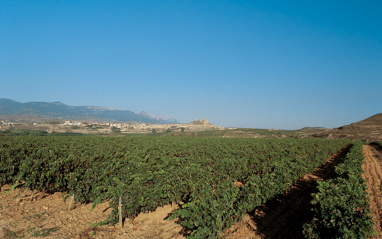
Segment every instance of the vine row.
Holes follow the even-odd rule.
[[[244,214],[278,194],[285,192],[296,180],[313,171],[329,157],[350,142],[345,140],[299,139],[235,139],[213,138],[159,138],[137,137],[116,138],[96,137],[48,137],[28,136],[22,137],[0,136],[0,184],[18,184],[22,187],[49,193],[64,192],[78,202],[93,202],[93,206],[108,200],[113,210],[104,223],[117,223],[120,215],[125,218],[133,218],[141,212],[155,211],[157,207],[172,203],[180,204],[180,208],[174,212],[168,219],[179,218],[180,223],[189,231],[189,236],[197,238],[204,237],[215,238],[219,237],[219,233],[241,219]]]
[[[305,224],[303,232],[306,238],[367,238],[373,235],[373,227],[374,223],[370,214],[369,205],[369,199],[365,182],[362,176],[363,171],[362,166],[364,158],[361,141],[356,141],[348,153],[344,162],[336,167],[335,170],[337,177],[328,181],[318,182],[318,193],[314,194],[314,199],[310,202],[313,206],[314,217],[311,222]]]

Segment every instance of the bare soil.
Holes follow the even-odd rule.
[[[368,193],[371,193],[370,200],[370,206],[371,214],[373,218],[374,222],[374,228],[379,234],[372,238],[382,238],[382,196],[381,192],[382,180],[382,154],[380,150],[375,146],[367,145],[363,145],[363,152],[365,157],[364,162],[363,168],[364,172],[363,177],[367,181]]]
[[[92,204],[76,204],[72,210],[68,211],[69,201],[69,197],[64,203],[62,194],[58,193],[47,195],[40,199],[40,193],[34,192],[32,201],[30,200],[31,190],[26,190],[22,193],[20,189],[10,191],[11,185],[5,185],[1,188],[0,199],[0,239],[19,238],[94,238],[183,238],[181,232],[183,228],[174,220],[169,222],[165,218],[176,208],[169,205],[163,207],[159,207],[155,212],[147,213],[142,213],[131,222],[127,219],[121,229],[117,224],[114,226],[107,225],[101,226],[94,226],[95,223],[105,220],[112,210],[107,203],[98,204],[92,212],[91,210]]]
[[[40,193],[35,192],[32,201],[30,200],[31,190],[20,191],[20,189],[10,190],[11,185],[3,185],[0,194],[0,238],[71,238],[184,238],[183,229],[176,220],[166,221],[167,216],[178,207],[168,205],[158,208],[155,212],[147,213],[142,213],[132,221],[126,220],[123,227],[106,225],[102,226],[94,226],[94,223],[102,221],[112,212],[107,203],[100,204],[94,210],[90,212],[91,204],[76,204],[72,210],[68,211],[69,200],[63,201],[63,196],[60,192],[52,195],[46,195],[40,200]],[[287,191],[284,195],[280,195],[249,213],[238,223],[225,231],[221,236],[227,238],[303,238],[302,225],[312,218],[310,203],[312,198],[311,194],[316,192],[317,180],[326,180],[334,176],[334,166],[341,162],[348,151],[348,148],[344,148],[325,162],[323,166],[317,169],[314,173],[306,175]],[[365,145],[364,150],[365,157],[364,172],[364,177],[368,182],[368,188],[372,194],[371,201],[371,211],[375,224],[375,229],[379,234],[372,238],[381,238],[382,200],[380,189],[382,181],[382,153],[376,147]]]

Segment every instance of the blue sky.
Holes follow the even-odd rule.
[[[66,104],[79,106],[90,105],[110,107],[137,112],[144,110],[155,115],[171,116],[182,122],[189,122],[199,118],[205,118],[216,125],[240,127],[294,129],[309,126],[322,126],[332,128],[358,121],[382,111],[382,1],[226,1],[222,0],[200,1],[147,1],[143,0],[131,1],[34,1],[0,0],[0,98],[9,98],[20,102],[41,101],[59,101]]]

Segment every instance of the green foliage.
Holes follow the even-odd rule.
[[[52,136],[50,137],[59,136],[86,136],[86,134],[79,133],[65,132],[54,132],[50,133],[46,136]]]
[[[0,136],[0,182],[4,184],[24,182],[23,187],[52,193],[58,191],[74,195],[77,202],[93,202],[93,206],[108,200],[113,211],[103,223],[115,224],[118,220],[118,205],[120,196],[123,204],[122,211],[124,218],[133,218],[141,212],[154,211],[157,207],[172,203],[183,202],[181,208],[173,212],[169,219],[179,218],[182,225],[191,231],[190,236],[197,238],[218,238],[220,232],[229,227],[241,218],[244,214],[278,194],[285,192],[296,180],[321,165],[327,158],[349,143],[350,141],[313,139],[236,139],[214,138],[158,137],[128,137],[122,138],[88,137],[16,137]],[[235,186],[235,182],[240,182],[243,186]]]
[[[32,130],[22,129],[8,129],[4,131],[1,131],[2,134],[12,136],[45,136],[49,134],[45,131]]]
[[[319,182],[318,187],[318,193],[314,194],[314,198],[311,202],[314,206],[313,210],[315,215],[312,221],[304,225],[304,233],[307,238],[367,238],[373,234],[373,221],[369,213],[369,199],[367,194],[365,182],[362,176],[363,171],[362,166],[363,160],[362,145],[361,141],[357,141],[348,153],[344,162],[336,167],[337,178],[329,180],[325,182]]]
[[[121,129],[116,127],[112,127],[112,129],[111,127],[112,133],[116,133],[117,134],[121,133]]]
[[[50,233],[54,232],[59,230],[59,227],[54,227],[52,228],[44,228],[40,230],[34,230],[33,235],[32,233],[31,237],[46,237],[50,235]]]

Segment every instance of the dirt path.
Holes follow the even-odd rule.
[[[363,176],[367,182],[368,192],[372,194],[370,198],[370,204],[371,212],[373,219],[375,223],[374,228],[378,233],[378,235],[372,238],[382,238],[382,231],[381,226],[382,220],[382,197],[381,193],[382,173],[382,153],[377,147],[369,145],[363,145],[363,151],[365,158],[363,166],[364,173]]]
[[[246,215],[243,220],[226,231],[223,235],[226,238],[231,238],[233,239],[242,238],[304,238],[302,232],[302,225],[313,217],[311,210],[310,202],[312,199],[311,194],[316,192],[317,181],[331,178],[334,174],[334,167],[344,159],[350,147],[346,147],[328,159],[323,166],[317,169],[314,173],[306,175],[303,179],[299,180],[288,192],[258,207],[252,212]]]

